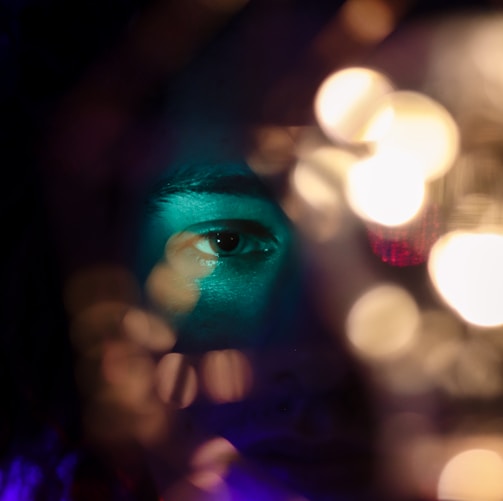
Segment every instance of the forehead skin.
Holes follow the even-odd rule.
[[[236,161],[218,163],[214,162],[197,162],[171,167],[153,186],[148,195],[148,205],[153,211],[161,203],[167,201],[173,195],[192,193],[223,193],[239,195],[246,195],[264,198],[271,198],[270,194],[264,185],[244,162]]]

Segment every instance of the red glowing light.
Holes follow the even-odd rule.
[[[379,257],[382,261],[392,266],[404,267],[421,265],[426,262],[430,249],[441,234],[442,227],[439,208],[435,206],[430,206],[413,222],[403,226],[393,227],[387,227],[373,223],[367,223],[368,236],[373,253]]]

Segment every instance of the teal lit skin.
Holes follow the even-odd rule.
[[[240,174],[250,186],[250,193],[243,192],[238,194],[188,190],[173,193],[156,201],[144,226],[142,236],[144,277],[148,279],[148,274],[155,264],[163,260],[166,247],[174,236],[193,235],[188,244],[194,252],[193,262],[198,261],[205,276],[193,280],[201,294],[193,308],[186,312],[172,312],[159,305],[155,306],[179,331],[179,348],[187,351],[262,345],[283,338],[285,333],[272,328],[277,324],[273,319],[291,303],[298,272],[294,264],[294,235],[289,221],[272,197],[265,196],[265,189],[244,163],[218,166],[219,176]],[[232,240],[230,251],[218,245],[218,236]]]
[[[372,495],[372,469],[374,462],[374,424],[362,379],[344,347],[321,321],[310,296],[309,279],[293,226],[262,182],[243,162],[221,162],[171,168],[150,193],[141,230],[138,272],[144,284],[146,307],[163,316],[176,332],[178,340],[173,350],[193,355],[192,362],[209,351],[230,348],[242,349],[249,359],[253,376],[253,389],[240,400],[222,403],[214,402],[201,393],[192,405],[179,411],[179,423],[191,423],[174,433],[180,443],[169,447],[171,463],[162,475],[161,484],[167,485],[186,473],[181,459],[186,453],[183,430],[196,430],[208,439],[217,436],[226,438],[250,465],[264,473],[271,485],[279,483],[289,492],[307,496],[312,501],[327,501],[336,498],[345,501],[376,499]],[[175,306],[158,298],[148,287],[157,268],[164,270],[160,277],[161,291],[164,281],[176,284],[165,289],[174,296],[186,287],[192,300]]]

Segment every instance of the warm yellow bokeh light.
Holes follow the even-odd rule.
[[[213,492],[217,489],[221,488],[224,483],[224,479],[231,465],[239,458],[239,454],[235,447],[227,440],[222,437],[217,437],[206,442],[195,451],[190,461],[192,471],[189,475],[190,482],[202,490],[208,492]]]
[[[298,155],[299,159],[297,166],[307,166],[321,173],[336,184],[341,183],[345,178],[350,168],[359,158],[359,157],[347,150],[332,144],[316,144],[312,145],[308,144],[300,146]]]
[[[198,389],[197,376],[194,367],[189,364],[185,356],[179,353],[169,353],[163,357],[157,366],[157,392],[162,402],[182,408],[186,407],[192,404],[197,394]]]
[[[423,366],[425,371],[436,385],[454,396],[469,397],[494,397],[500,394],[502,390],[501,363],[500,353],[492,345],[483,343],[482,338],[475,338],[471,340],[461,339],[441,342],[431,348],[430,352],[424,357]]]
[[[123,315],[128,309],[130,305],[116,301],[105,300],[93,304],[76,315],[71,325],[70,334],[73,347],[78,350],[80,356],[88,358],[99,357],[102,350],[102,343],[113,335],[117,335]]]
[[[379,73],[369,69],[356,67],[342,70],[331,75],[321,85],[316,96],[314,105],[316,118],[321,128],[330,139],[337,141],[350,142],[364,142],[368,139],[362,137],[368,122],[382,97],[393,90],[392,84],[386,77]]]
[[[108,398],[126,408],[137,411],[146,406],[150,398],[154,377],[154,363],[132,343],[121,341],[110,341],[104,344],[101,365],[101,373],[106,386],[106,391]]]
[[[448,234],[437,241],[431,251],[428,265],[430,276],[436,288],[445,301],[467,321],[475,325],[486,327],[492,327],[503,324],[503,309],[500,304],[503,293],[503,233],[466,232],[456,231]]]
[[[283,205],[286,212],[304,234],[318,242],[325,242],[333,238],[340,229],[343,204],[340,189],[337,185],[337,175],[320,166],[301,161],[297,164],[290,177],[291,190],[288,199],[285,199]]]
[[[354,164],[347,177],[347,193],[348,201],[353,210],[362,218],[387,226],[397,226],[412,220],[419,212],[423,205],[425,194],[425,183],[414,159],[408,156],[395,156],[391,154],[373,156]]]
[[[317,169],[306,163],[299,163],[293,171],[292,180],[293,187],[299,196],[307,203],[314,208],[322,210],[337,210],[340,203],[340,198],[334,186],[334,183],[330,183]]]
[[[384,100],[380,100],[378,106],[374,109],[374,113],[370,117],[362,129],[361,136],[361,140],[365,142],[374,143],[386,136],[389,132],[395,119],[395,113],[394,109],[385,97]]]
[[[452,501],[501,501],[503,497],[503,461],[500,455],[493,450],[483,449],[471,449],[460,453],[450,459],[442,471],[438,484],[438,499]]]
[[[394,26],[394,15],[389,4],[382,0],[349,0],[344,3],[341,9],[341,15],[344,23],[354,37],[364,42],[379,42],[391,32]]]
[[[172,313],[185,313],[193,309],[199,299],[200,291],[198,284],[192,277],[184,275],[165,263],[155,265],[147,279],[145,288],[149,297],[154,303],[165,311]]]
[[[423,94],[407,91],[397,91],[389,94],[382,99],[373,116],[371,121],[380,124],[386,123],[387,129],[380,126],[380,130],[385,133],[376,139],[376,155],[406,155],[414,157],[424,176],[425,180],[432,180],[445,174],[452,165],[458,153],[459,147],[459,131],[456,123],[447,110],[437,102]]]
[[[211,351],[205,354],[202,360],[201,367],[201,376],[204,387],[209,397],[216,402],[220,403],[233,402],[244,399],[250,391],[252,384],[252,371],[251,364],[243,353],[238,350],[231,349]]]
[[[174,331],[165,322],[162,318],[151,313],[137,308],[130,308],[125,314],[122,320],[122,329],[127,338],[152,351],[166,351],[172,348],[176,341],[176,337]]]
[[[415,301],[409,293],[400,287],[393,285],[381,285],[367,292],[357,300],[351,309],[347,321],[347,334],[351,343],[364,357],[383,359],[401,354],[414,340],[418,329],[420,318],[419,311]]]
[[[484,99],[484,112],[500,116],[503,105],[502,91],[503,87],[503,67],[499,56],[503,47],[501,38],[502,26],[501,16],[489,16],[485,20],[474,27],[470,36],[466,41],[467,49],[457,52],[460,58],[452,63],[462,67],[456,68],[458,76],[464,69],[466,79],[463,83],[462,91],[466,92],[466,87],[471,86],[470,96],[478,92],[479,102]]]
[[[482,225],[497,225],[503,223],[503,203],[496,198],[483,193],[469,193],[458,202],[449,215],[447,223],[449,229],[471,231],[475,230]],[[470,174],[473,175],[478,166],[472,165],[470,169]],[[497,180],[493,178],[493,183]]]
[[[295,161],[295,152],[297,140],[302,131],[301,127],[282,127],[269,125],[258,127],[252,131],[252,149],[246,157],[246,164],[256,173],[263,176],[276,175],[290,168]]]
[[[389,477],[384,481],[390,482],[396,492],[409,493],[398,498],[402,499],[413,499],[434,500],[437,488],[439,471],[443,465],[444,447],[441,437],[433,435],[433,422],[427,412],[419,412],[406,409],[393,412],[383,420],[381,435],[382,442],[386,447],[383,459],[383,476]]]
[[[108,265],[104,264],[82,269],[77,271],[69,277],[65,285],[64,296],[64,300],[67,311],[71,315],[76,315],[94,304],[109,301],[113,301],[128,304],[136,303],[140,295],[138,283],[132,273],[126,269],[116,265]]]

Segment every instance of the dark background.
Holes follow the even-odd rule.
[[[115,77],[125,76],[135,84],[124,90],[123,102],[131,105],[132,114],[142,116],[152,114],[161,105],[177,110],[177,102],[169,102],[170,88],[195,96],[203,82],[203,99],[208,114],[225,112],[240,114],[252,120],[264,118],[257,115],[258,103],[268,87],[297,65],[297,56],[336,11],[341,2],[304,0],[254,0],[224,28],[217,30],[181,64],[147,73],[135,60],[128,66],[128,53],[121,50],[131,28],[157,5],[149,0],[4,0],[0,5],[0,162],[2,178],[2,282],[0,360],[0,455],[5,457],[13,447],[28,447],[48,421],[71,443],[75,429],[72,424],[80,413],[74,390],[71,347],[67,338],[67,321],[62,302],[61,285],[65,272],[59,240],[79,228],[54,230],[52,221],[54,208],[49,207],[47,193],[53,177],[45,147],[61,113],[61,103],[70,96],[97,64],[104,64],[103,80],[107,78],[107,67],[119,61]],[[493,6],[497,2],[420,0],[412,5],[402,22],[455,8]],[[312,89],[327,68],[314,68],[309,75]],[[222,46],[230,64],[214,64],[213,52],[221,53]],[[248,36],[253,25],[251,19],[260,26],[260,35]],[[275,28],[275,20],[286,20],[283,31]],[[269,118],[281,120],[282,113],[273,111]],[[178,113],[191,109],[182,106]],[[86,98],[79,102],[85,108]],[[240,88],[244,92],[228,92]],[[211,81],[202,82],[213,74]]]

